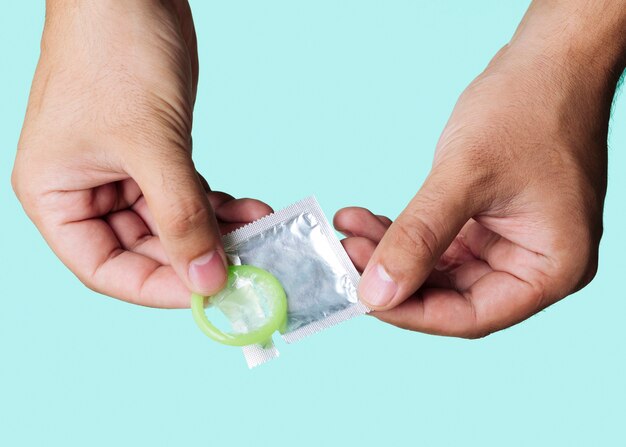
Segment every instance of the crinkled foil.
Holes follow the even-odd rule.
[[[358,273],[314,197],[310,197],[230,233],[223,238],[224,248],[231,263],[237,265],[245,264],[259,267],[272,273],[281,283],[286,293],[288,306],[287,326],[283,338],[289,343],[293,342],[350,318],[370,311],[367,307],[358,301],[357,294]],[[250,368],[278,356],[278,352],[271,344],[264,348],[256,345],[243,348]]]
[[[277,277],[285,290],[288,300],[287,332],[293,331],[313,322],[321,320],[358,302],[356,289],[347,272],[335,254],[317,219],[309,212],[303,212],[246,240],[226,252],[233,265],[247,264],[263,268]]]

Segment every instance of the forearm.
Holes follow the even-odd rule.
[[[568,61],[590,75],[605,77],[607,82],[615,84],[626,66],[626,1],[620,0],[534,0],[528,10],[511,41],[510,45],[526,47],[528,51],[533,51],[539,47],[545,56],[568,66]]]
[[[528,95],[518,98],[519,104],[514,106],[532,106],[532,112],[541,118],[542,126],[550,126],[556,132],[566,133],[571,140],[570,149],[584,151],[593,146],[591,140],[606,141],[611,107],[617,84],[626,64],[626,0],[534,0],[525,15],[509,43],[494,57],[489,66],[477,80],[476,85],[502,83],[503,90],[522,90]],[[586,120],[579,119],[582,112],[586,116]]]

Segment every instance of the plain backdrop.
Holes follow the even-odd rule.
[[[21,209],[10,188],[10,172],[38,53],[44,1],[3,2],[0,18],[0,372],[0,446],[339,445],[411,445],[552,446],[625,445],[626,393],[626,298],[624,288],[626,161],[626,103],[617,100],[611,125],[609,183],[599,274],[590,286],[518,326],[476,341],[436,337],[400,330],[368,317],[358,318],[292,345],[279,344],[282,358],[249,372],[239,350],[215,344],[198,331],[188,310],[167,311],[136,307],[99,295],[85,288],[55,257]],[[194,160],[214,189],[263,199],[278,209],[314,193],[329,217],[342,206],[362,205],[395,218],[419,187],[429,169],[435,144],[460,92],[510,38],[528,2],[478,1],[196,1],[192,3],[199,40],[201,73],[194,125]]]

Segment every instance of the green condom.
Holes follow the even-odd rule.
[[[222,344],[233,346],[244,346],[256,344],[265,345],[271,341],[272,334],[276,331],[285,332],[287,313],[287,302],[285,292],[279,281],[270,273],[262,269],[248,265],[241,265],[228,267],[228,279],[227,286],[216,295],[206,298],[197,294],[191,294],[191,306],[194,319],[199,327],[208,337]],[[230,322],[234,331],[230,333],[223,332],[212,324],[208,319],[205,312],[205,302],[210,306],[214,306],[222,312]]]

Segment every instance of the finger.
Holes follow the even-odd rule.
[[[473,221],[471,218],[464,226],[450,245],[441,256],[435,265],[435,270],[446,272],[450,272],[463,264],[477,259],[464,242],[465,239],[464,232]]]
[[[386,322],[403,328],[432,334],[470,338],[478,338],[513,325],[529,317],[541,309],[541,293],[529,283],[507,273],[493,271],[484,275],[465,291],[461,292],[450,289],[438,289],[430,288],[422,289],[415,295],[392,309],[375,312],[374,316]]]
[[[208,198],[210,203],[214,210],[218,208],[224,203],[235,199],[232,195],[219,191],[212,191],[208,193]]]
[[[209,192],[208,197],[209,201],[215,211],[221,234],[226,234],[262,217],[273,212],[272,208],[260,201],[253,199],[234,199],[231,195],[221,192]],[[142,219],[153,235],[158,235],[158,229],[143,197],[133,205],[132,210],[136,212]],[[236,202],[230,205],[231,200]],[[227,206],[222,208],[222,204]]]
[[[335,216],[334,221],[335,226],[339,231],[346,232],[351,235],[341,241],[360,274],[363,272],[375,249],[387,228],[391,225],[392,221],[385,216],[377,215],[372,214],[369,210],[363,208],[353,207],[341,209]],[[444,272],[433,271],[424,282],[424,286],[435,287],[451,287],[451,280]],[[339,228],[348,228],[348,230],[339,230]]]
[[[362,273],[375,250],[376,246],[375,242],[363,237],[349,237],[342,240],[341,242],[358,272]],[[451,279],[445,273],[441,272],[433,271],[426,280],[424,284],[427,287],[452,287]]]
[[[135,212],[130,209],[108,214],[106,219],[124,249],[149,257],[164,265],[169,265],[169,260],[158,237],[153,235],[142,218]],[[216,210],[221,234],[226,234],[239,228],[270,213],[272,209],[261,201],[250,199],[241,199],[224,208]]]
[[[109,224],[123,249],[137,253],[153,259],[163,265],[168,265],[170,264],[159,238],[153,235],[140,216],[131,210],[125,210],[107,215],[105,220]]]
[[[487,274],[493,272],[493,270],[485,261],[475,259],[466,262],[445,275],[450,279],[449,287],[461,292],[463,292],[467,290],[480,279]]]
[[[223,250],[218,225],[207,196],[200,182],[190,156],[186,151],[178,147],[174,146],[153,151],[150,156],[128,162],[130,173],[140,186],[151,214],[154,218],[159,237],[169,260],[183,283],[192,291],[206,296],[214,294],[224,286],[226,281],[226,260]]]
[[[335,216],[334,223],[338,230],[351,236],[341,242],[361,237],[366,238],[374,243],[374,248],[392,223],[391,219],[385,216],[379,215],[374,215],[366,209],[354,207],[341,209]],[[450,268],[441,268],[442,271],[433,270],[425,281],[423,285],[427,287],[453,287],[453,279],[445,272],[450,270]],[[460,253],[456,255],[456,249],[454,256],[451,252],[449,257],[454,257],[454,264],[450,258],[450,262],[445,263],[447,267],[458,266],[462,260],[467,259],[467,256],[461,257]],[[363,257],[360,256],[352,259],[355,264],[363,262]],[[361,272],[364,270],[364,266],[360,265],[356,268]],[[373,250],[367,254],[370,255],[365,262],[369,261],[369,257],[373,254]],[[347,247],[350,247],[351,242],[347,242]],[[470,258],[474,259],[473,255],[469,254]],[[344,230],[339,230],[339,228],[344,228]],[[378,223],[374,218],[378,219]]]
[[[272,208],[266,204],[258,200],[254,199],[242,198],[244,199],[234,199],[226,201],[215,207],[217,218],[223,222],[234,223],[249,223],[259,219],[273,212]]]
[[[457,180],[446,170],[440,168],[431,173],[421,189],[405,209],[384,234],[364,273],[359,286],[359,293],[362,300],[376,310],[384,310],[394,307],[415,293],[424,282],[441,256],[470,217],[478,210],[479,206],[465,178]]]
[[[189,308],[189,289],[182,282],[171,266],[163,265],[152,259],[137,253],[122,250],[117,254],[109,258],[97,269],[88,286],[95,290],[110,296],[121,299],[130,303],[159,308]]]
[[[137,253],[129,252],[123,249],[112,228],[101,218],[91,218],[74,222],[37,222],[44,236],[60,259],[69,267],[84,284],[96,291],[128,302],[152,307],[171,308],[189,307],[189,290],[182,282],[171,267],[162,265],[155,260]],[[71,193],[67,193],[67,197],[78,197],[83,191]]]
[[[355,207],[348,207],[340,210],[336,213],[333,220],[333,224],[337,230],[348,236],[355,236],[367,238],[377,243],[381,240],[389,225],[385,224],[388,218],[376,216],[370,211],[365,208]]]
[[[464,246],[477,258],[486,261],[492,269],[507,272],[527,281],[532,281],[538,278],[537,272],[544,271],[549,271],[549,260],[544,256],[520,246],[492,231],[477,222],[472,221],[463,229],[462,238]]]
[[[199,173],[197,173],[198,177],[203,188],[205,192],[209,193],[211,190],[210,186],[205,178]]]
[[[377,218],[388,228],[393,222],[389,217],[382,215],[376,215]]]
[[[356,268],[360,273],[364,270],[376,247],[375,243],[369,239],[362,237],[349,237],[340,241]]]
[[[131,179],[127,179],[106,184],[86,190],[77,191],[71,194],[72,201],[66,200],[68,191],[57,191],[52,194],[59,200],[63,202],[63,207],[52,208],[48,214],[53,220],[62,221],[77,221],[91,218],[95,216],[101,216],[133,206],[141,198],[141,190],[135,181]]]
[[[158,229],[156,222],[149,209],[145,199],[142,195],[132,206],[132,210],[140,216],[153,235],[158,236]],[[223,203],[229,200],[233,200],[233,197],[225,193],[219,192],[208,192],[208,196],[209,202],[214,210]]]
[[[142,196],[132,205],[131,210],[135,212],[143,221],[153,235],[158,237],[159,235],[157,226],[155,221],[148,207],[145,197]]]
[[[224,203],[216,208],[216,213],[219,223],[221,234],[224,235],[236,230],[267,215],[273,212],[272,208],[260,201],[253,199],[233,199]]]
[[[247,225],[250,222],[237,222],[229,223],[219,222],[220,232],[222,236],[226,235]]]

